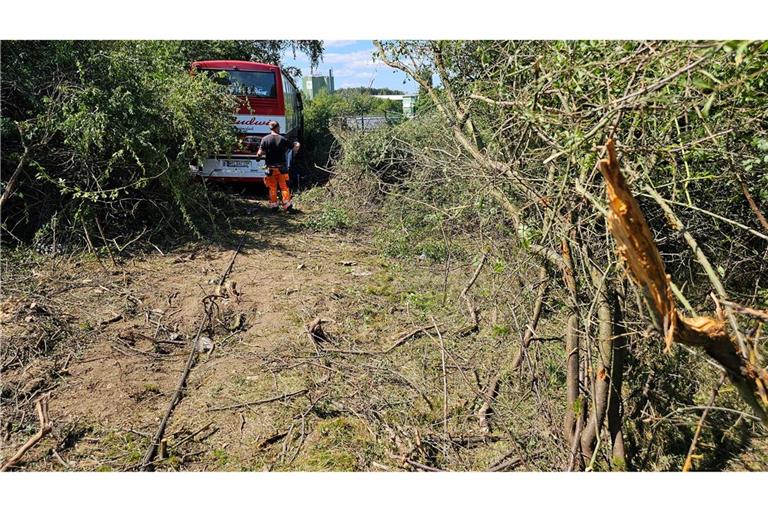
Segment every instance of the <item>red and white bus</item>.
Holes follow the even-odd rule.
[[[234,149],[231,155],[220,155],[207,159],[200,165],[191,167],[194,173],[208,180],[242,182],[262,181],[267,174],[263,159],[259,160],[255,158],[262,137],[269,133],[268,122],[273,119],[279,123],[281,132],[290,142],[299,141],[303,135],[302,98],[293,81],[276,65],[242,61],[216,60],[194,62],[191,67],[197,72],[208,72],[215,79],[227,85],[229,91],[239,99],[238,106],[234,119],[240,141],[240,147]],[[289,150],[287,157],[289,168],[292,154]]]

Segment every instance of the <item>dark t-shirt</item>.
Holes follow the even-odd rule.
[[[265,154],[265,163],[267,167],[282,166],[285,172],[286,164],[286,154],[293,146],[286,138],[278,134],[272,133],[261,139],[260,148]]]

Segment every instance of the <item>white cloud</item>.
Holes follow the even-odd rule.
[[[324,47],[327,49],[330,48],[339,48],[353,45],[359,42],[355,40],[323,40]]]
[[[373,68],[378,66],[380,64],[373,60],[373,53],[369,50],[362,50],[358,51],[345,53],[327,53],[323,55],[323,63],[327,65],[339,65],[344,67],[357,69],[362,68]]]
[[[368,77],[377,70],[382,68],[383,64],[373,60],[373,53],[369,50],[360,50],[346,53],[338,52],[331,52],[323,54],[322,61],[318,67],[321,70],[333,69],[334,75],[340,77],[350,77],[357,76],[364,71]],[[309,63],[305,56],[297,56],[293,63],[302,68],[308,67]]]
[[[369,85],[374,81],[378,73],[382,68],[383,64],[373,60],[373,53],[369,50],[361,50],[347,53],[333,52],[325,54],[321,67],[324,75],[327,69],[332,69],[334,76],[338,78],[340,83],[339,87],[345,87],[349,83],[357,83],[360,85]]]

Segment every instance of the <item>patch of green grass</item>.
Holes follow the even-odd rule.
[[[307,441],[307,449],[296,460],[291,469],[306,471],[359,471],[366,468],[368,461],[372,458],[373,442],[368,431],[359,419],[347,417],[337,417],[319,422]]]
[[[382,316],[377,308],[369,306],[364,306],[360,313],[365,324],[366,325],[371,326],[377,324],[380,320]]]
[[[511,331],[508,325],[492,325],[492,334],[494,337],[501,338],[505,337],[509,335]]]
[[[121,464],[133,464],[142,460],[145,448],[141,439],[131,433],[110,432],[103,436],[102,447],[105,451],[106,458],[119,460]],[[97,470],[102,472],[102,469]]]
[[[215,461],[218,466],[222,466],[226,465],[229,460],[229,456],[227,452],[223,449],[214,449],[211,454]]]
[[[334,231],[346,229],[354,225],[348,210],[342,207],[334,206],[325,203],[319,212],[310,215],[306,222],[307,226],[317,231]]]
[[[390,265],[386,262],[380,261],[377,265],[383,270],[380,272],[375,272],[371,278],[370,283],[364,290],[365,294],[384,298],[398,300],[395,278],[394,274],[399,274],[403,270],[397,265]]]
[[[158,385],[154,383],[146,383],[142,386],[146,392],[158,394],[160,393],[160,390]]]
[[[436,310],[440,303],[440,301],[437,294],[431,291],[418,292],[416,291],[409,291],[404,294],[403,301],[410,306],[420,311],[427,313]]]
[[[211,397],[216,397],[222,392],[224,388],[223,384],[219,382],[213,385],[210,390],[209,393]]]
[[[385,298],[392,297],[395,293],[394,288],[390,285],[386,283],[381,283],[383,284],[376,283],[365,288],[365,294],[372,295]]]
[[[232,382],[234,386],[240,388],[248,385],[248,382],[245,376],[238,374],[239,375],[235,375],[232,379]]]
[[[444,240],[433,238],[432,234],[426,230],[422,229],[415,229],[406,233],[401,230],[385,230],[381,232],[376,236],[375,241],[377,245],[384,254],[389,257],[402,259],[418,257],[434,262],[440,262],[444,261],[448,253]]]
[[[304,205],[312,206],[320,204],[327,200],[328,196],[328,192],[326,187],[318,186],[305,191],[304,191],[297,195],[297,199]]]

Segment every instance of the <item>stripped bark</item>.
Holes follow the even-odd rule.
[[[756,363],[756,354],[750,354],[748,359],[740,352],[738,342],[727,329],[725,320],[721,317],[703,316],[690,318],[683,315],[676,309],[669,278],[647,222],[620,169],[613,140],[607,141],[608,159],[599,160],[599,170],[605,179],[610,209],[608,220],[610,231],[617,243],[617,249],[627,267],[629,274],[641,290],[655,328],[662,334],[668,350],[674,342],[703,349],[705,353],[722,365],[744,399],[764,422],[768,423],[768,373]]]

